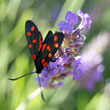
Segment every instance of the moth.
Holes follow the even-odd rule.
[[[21,78],[27,75],[29,75],[35,73],[40,74],[44,67],[46,67],[49,62],[50,62],[52,58],[55,54],[56,52],[60,47],[62,43],[64,38],[64,34],[61,32],[57,32],[54,34],[53,35],[52,31],[49,31],[46,36],[44,40],[44,42],[41,34],[41,33],[38,29],[36,25],[31,20],[27,20],[29,21],[26,21],[25,28],[25,34],[27,39],[28,45],[29,48],[32,56],[32,58],[34,62],[36,70],[35,72],[32,72],[24,75],[17,78],[11,79],[13,78],[9,78],[9,80],[16,80]]]
[[[57,32],[54,34],[53,35],[52,31],[49,31],[46,36],[44,40],[44,42],[41,34],[42,33],[38,30],[37,26],[31,21],[29,19],[26,23],[25,28],[25,32],[28,44],[32,57],[33,60],[36,68],[36,73],[39,74],[40,74],[44,67],[46,67],[49,62],[55,54],[57,50],[58,50],[61,45],[64,38],[64,34],[61,32]]]
[[[43,68],[47,66],[47,65],[51,60],[52,58],[60,47],[62,43],[64,38],[64,34],[61,32],[57,32],[53,34],[52,31],[49,31],[46,36],[44,40],[44,42],[41,34],[41,33],[38,29],[36,25],[30,20],[28,20],[27,22],[26,20],[25,29],[25,33],[28,44],[28,46],[30,50],[32,57],[33,60],[35,65],[36,71],[34,72],[29,73],[19,77],[12,79],[13,78],[9,78],[9,80],[16,80],[28,75],[35,73],[40,74],[42,72]],[[41,89],[41,94],[43,101],[45,101],[42,90]],[[40,87],[41,87],[40,79],[39,78],[39,74],[38,76]]]

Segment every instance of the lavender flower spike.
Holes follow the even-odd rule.
[[[68,11],[65,17],[65,21],[61,21],[58,25],[61,32],[62,30],[65,35],[64,40],[61,46],[53,57],[52,60],[55,62],[52,62],[50,61],[47,66],[42,71],[40,79],[41,83],[41,86],[45,88],[52,89],[57,88],[63,85],[63,79],[69,76],[72,76],[72,79],[75,80],[79,80],[81,75],[82,75],[80,66],[82,65],[82,61],[81,57],[75,55],[80,49],[84,44],[84,42],[86,38],[85,36],[80,34],[81,30],[82,32],[81,28],[77,27],[79,28],[74,29],[74,26],[78,24],[78,16],[70,11]],[[85,23],[83,25],[83,29],[86,24],[88,25],[89,24]],[[38,78],[36,78],[37,83],[39,86],[38,79]],[[84,21],[83,18],[82,21]]]

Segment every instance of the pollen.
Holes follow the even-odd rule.
[[[32,44],[29,44],[29,48],[32,48]]]
[[[32,26],[31,29],[32,33],[34,30],[34,26]]]
[[[36,43],[36,39],[34,39],[33,38],[32,43]]]
[[[31,32],[27,32],[27,36],[31,36]]]
[[[51,49],[51,48],[48,44],[47,49],[49,52]]]
[[[48,62],[45,62],[43,65],[44,67],[47,66]]]
[[[41,63],[43,64],[45,61],[45,59],[42,59]]]
[[[51,58],[52,56],[51,52],[50,54],[49,52],[48,57]]]
[[[57,41],[58,40],[58,36],[56,34],[54,37],[54,41]]]
[[[55,43],[54,46],[56,48],[58,48],[59,44],[57,43]]]

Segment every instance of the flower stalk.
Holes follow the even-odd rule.
[[[70,11],[68,11],[65,17],[65,20],[60,22],[58,25],[61,32],[62,30],[64,34],[65,35],[64,40],[61,46],[57,52],[52,59],[54,61],[52,62],[50,61],[47,66],[47,67],[44,68],[41,74],[40,80],[41,84],[41,86],[48,89],[53,89],[62,86],[63,84],[62,80],[67,77],[69,76],[73,76],[73,80],[76,80],[80,78],[80,66],[82,63],[81,57],[79,56],[75,56],[76,54],[84,44],[86,38],[85,36],[80,34],[84,29],[85,26],[88,26],[90,29],[90,26],[92,22],[89,15],[86,13],[84,14],[80,9],[77,14],[73,13]],[[80,16],[82,20],[77,28],[74,28],[76,24],[77,26],[79,22],[79,18]],[[37,84],[40,85],[38,81],[38,77],[34,80],[37,80]]]

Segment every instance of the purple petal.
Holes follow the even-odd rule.
[[[78,24],[78,16],[74,13],[73,13],[70,11],[68,11],[65,17],[65,22],[66,20],[68,24],[73,26],[77,24]]]
[[[80,65],[82,64],[82,61],[80,56],[78,56],[74,58],[74,62],[75,66],[74,64],[73,75],[73,80],[77,80],[75,79],[79,80],[81,75],[81,69]]]
[[[62,21],[58,24],[60,31],[65,31],[63,32],[67,34],[73,31],[74,25],[78,24],[78,16],[74,13],[73,13],[70,11],[68,11],[65,17],[65,21]]]
[[[48,65],[49,69],[57,68],[55,67],[57,67],[56,62],[49,62],[49,67]]]
[[[65,17],[65,21],[67,21],[71,18],[72,14],[72,12],[70,11],[68,11]]]
[[[59,68],[55,69],[52,71],[56,74],[60,73],[59,72]]]
[[[64,66],[60,65],[60,72],[64,72],[65,69]]]
[[[49,72],[50,77],[51,76],[54,76],[55,74],[53,70]]]
[[[66,54],[63,54],[62,56],[58,58],[57,63],[61,65],[64,65],[66,63],[68,63],[66,62],[70,59],[69,58]]]
[[[79,9],[77,13],[81,18],[82,20],[78,28],[80,28],[80,30],[83,30],[85,26],[89,26],[87,27],[90,28],[92,21],[89,15],[90,14],[85,13],[85,14]]]
[[[60,31],[61,31],[65,30],[66,26],[66,22],[65,21],[61,21],[58,25],[60,29]]]
[[[73,28],[73,26],[68,24],[69,23],[67,23],[63,21],[62,21],[58,24],[60,31],[64,31],[66,33],[72,32]]]
[[[77,13],[77,15],[78,15],[82,18],[84,15],[82,11],[81,10],[80,8]]]

